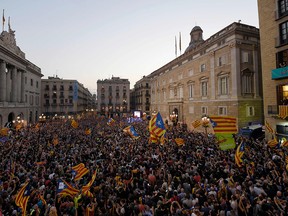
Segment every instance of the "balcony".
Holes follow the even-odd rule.
[[[273,69],[271,74],[272,76],[272,80],[280,79],[285,78],[287,78],[288,76],[288,66],[284,67],[278,68],[277,69]]]

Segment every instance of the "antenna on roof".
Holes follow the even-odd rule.
[[[238,23],[242,22],[240,21],[242,20],[238,20]]]

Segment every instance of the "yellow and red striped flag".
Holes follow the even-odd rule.
[[[71,126],[74,128],[78,128],[78,126],[79,126],[77,122],[73,119],[71,123]]]
[[[9,131],[9,130],[10,129],[5,127],[0,130],[0,135],[5,136],[7,136]]]
[[[242,167],[243,160],[242,159],[242,158],[244,154],[244,150],[245,148],[243,140],[238,146],[235,153],[235,163],[236,163],[238,167]]]
[[[58,194],[62,196],[69,196],[73,197],[79,193],[80,192],[79,190],[75,188],[64,180],[60,179],[62,180],[58,180]]]
[[[89,128],[88,127],[85,131],[86,136],[87,135],[90,135],[91,133],[91,129]]]
[[[82,187],[82,192],[85,196],[92,197],[93,197],[93,195],[90,191],[91,186],[92,186],[96,178],[96,170],[93,174],[92,178],[91,179],[86,185]]]
[[[199,120],[194,120],[192,123],[193,129],[198,128],[200,125],[201,127],[201,121]]]
[[[274,134],[275,133],[274,129],[272,129],[270,125],[266,119],[265,124],[265,128],[269,133]]]
[[[175,143],[179,146],[181,146],[185,143],[183,138],[175,138]]]
[[[74,180],[76,181],[80,180],[83,176],[87,174],[89,171],[85,166],[83,163],[81,163],[71,168],[75,171],[76,171],[76,174]]]
[[[270,148],[273,148],[277,146],[278,144],[278,140],[277,140],[275,135],[274,139],[268,141],[268,143],[267,143]]]

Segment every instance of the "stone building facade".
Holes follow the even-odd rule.
[[[277,133],[280,140],[283,137],[288,140],[288,5],[287,1],[281,0],[264,1],[258,0],[259,28],[260,30],[261,44],[262,71],[263,81],[264,114],[265,119]]]
[[[96,110],[95,103],[95,99],[88,89],[84,87],[84,85],[75,80],[62,79],[57,76],[55,77],[48,77],[48,79],[41,79],[41,96],[42,114],[48,117],[53,117],[57,116],[63,118],[68,118],[69,116],[73,116],[77,114],[80,114],[89,110]]]
[[[189,129],[193,120],[200,119],[204,115],[215,115],[232,116],[237,117],[238,127],[246,126],[250,122],[256,122],[263,123],[263,109],[262,102],[260,44],[259,31],[256,27],[235,22],[216,33],[206,40],[203,39],[203,32],[200,26],[195,26],[192,30],[190,34],[191,39],[189,45],[183,54],[150,74],[151,92],[151,112],[160,111],[164,120],[170,121],[172,115],[176,115],[179,122],[187,124]]]
[[[119,77],[112,77],[111,79],[99,80],[97,82],[97,102],[98,106],[97,111],[102,115],[111,116],[111,117],[115,116],[119,116],[123,114],[128,115],[130,111],[130,83],[128,79],[122,79]]]
[[[138,80],[135,84],[131,94],[130,96],[131,100],[131,110],[133,105],[133,110],[137,110],[147,114],[148,116],[150,113],[150,103],[151,95],[150,90],[151,92],[150,80],[149,76],[143,76],[142,79]]]
[[[25,54],[16,44],[15,33],[9,26],[9,31],[2,31],[0,38],[0,128],[17,120],[28,124],[36,122],[41,109],[40,102],[41,80],[42,75],[40,68],[26,59]]]

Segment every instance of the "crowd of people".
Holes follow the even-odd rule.
[[[88,216],[92,215],[163,216],[167,215],[176,216],[210,216],[283,215],[287,215],[288,185],[286,152],[285,148],[270,148],[267,144],[267,140],[251,140],[241,137],[235,137],[236,147],[227,151],[220,150],[215,136],[189,130],[181,125],[173,126],[167,126],[166,137],[166,142],[162,144],[149,142],[148,120],[129,123],[124,119],[116,118],[113,125],[108,125],[106,117],[88,116],[77,119],[77,127],[72,127],[70,121],[50,121],[10,131],[8,135],[0,143],[1,147],[0,186],[0,215],[9,216],[17,215],[54,216]],[[71,196],[60,194],[59,180],[64,181],[80,192]],[[241,166],[235,164],[235,152],[237,147],[242,141],[246,143]],[[82,163],[89,171],[79,179],[75,180],[75,173],[72,168]],[[137,139],[133,138],[122,130],[131,123],[139,135]],[[28,185],[20,198],[29,197],[25,208],[19,206],[19,192],[27,182]],[[90,188],[90,195],[84,194],[81,189],[90,182],[95,171],[97,175]],[[180,145],[175,142],[175,138],[181,138],[184,142]],[[88,127],[90,132],[85,132]]]

